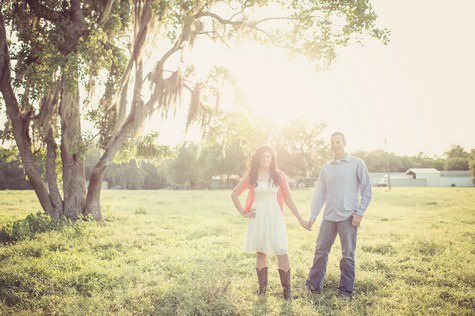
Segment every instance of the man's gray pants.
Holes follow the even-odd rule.
[[[317,240],[313,263],[306,283],[307,288],[313,291],[321,291],[323,287],[323,283],[326,271],[328,256],[337,234],[339,235],[342,251],[342,257],[340,261],[340,268],[341,274],[340,278],[339,291],[350,296],[353,291],[355,275],[355,259],[357,228],[351,225],[352,219],[351,215],[348,219],[339,222],[323,221],[321,225]]]

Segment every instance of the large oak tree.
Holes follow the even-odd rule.
[[[100,190],[105,170],[121,147],[138,133],[146,118],[156,112],[166,115],[170,113],[183,91],[190,97],[188,124],[201,114],[210,113],[205,104],[217,93],[205,82],[192,82],[186,77],[190,72],[168,61],[178,55],[182,61],[186,59],[194,42],[207,38],[215,41],[230,42],[237,38],[251,38],[257,41],[285,48],[304,55],[319,65],[328,65],[335,57],[337,48],[362,39],[369,35],[387,42],[388,32],[375,26],[376,16],[368,0],[248,0],[203,1],[199,0],[42,0],[2,0],[0,14],[0,89],[8,120],[5,130],[16,142],[26,174],[44,210],[55,217],[63,216],[75,220],[81,215],[91,214],[95,219],[101,219],[100,204]],[[84,157],[90,136],[84,132],[82,124],[85,112],[97,129],[102,155],[94,167],[87,188],[85,174]],[[263,8],[272,6],[276,16],[262,16]],[[102,97],[94,98],[96,87],[103,87]],[[79,95],[83,88],[89,95],[83,103]],[[153,62],[153,69],[145,74],[145,63]]]

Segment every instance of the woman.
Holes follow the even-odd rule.
[[[277,255],[280,279],[285,299],[290,299],[290,266],[288,256],[288,244],[286,230],[283,215],[283,201],[287,205],[303,227],[308,229],[308,224],[300,215],[291,197],[287,181],[284,173],[276,168],[276,162],[272,149],[268,146],[261,146],[252,157],[250,171],[233,190],[231,197],[237,209],[242,216],[250,219],[248,225],[247,234],[243,250],[248,253],[256,253],[257,258],[256,269],[259,286],[258,295],[264,295],[267,287],[267,255]],[[249,190],[245,207],[242,207],[239,197],[247,189]]]

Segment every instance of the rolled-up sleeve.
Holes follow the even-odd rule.
[[[356,215],[363,216],[369,205],[371,201],[372,197],[372,189],[369,175],[367,167],[362,159],[360,164],[359,164],[357,172],[360,183],[360,195],[361,197],[359,205],[356,211]]]

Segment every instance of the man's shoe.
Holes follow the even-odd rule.
[[[314,290],[307,286],[306,285],[306,290],[308,294],[320,294],[323,292],[320,290]]]
[[[349,300],[347,301],[351,300],[352,297],[350,296],[352,295],[344,292],[339,292],[338,297],[339,299],[344,300]]]

